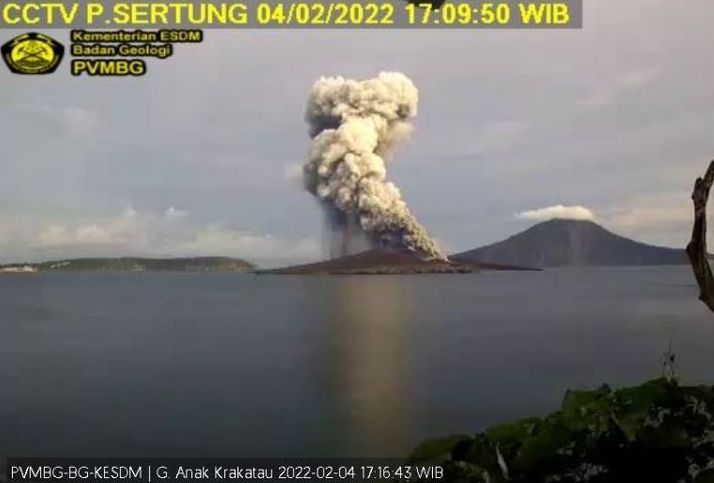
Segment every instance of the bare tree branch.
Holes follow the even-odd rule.
[[[714,181],[714,160],[709,166],[703,178],[698,178],[695,183],[692,198],[694,209],[694,222],[691,239],[686,249],[700,291],[699,298],[710,310],[714,311],[714,278],[709,264],[706,239],[707,224],[706,211],[710,190]]]

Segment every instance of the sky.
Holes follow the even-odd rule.
[[[352,30],[346,31],[208,30],[202,44],[178,44],[169,60],[148,59],[149,71],[145,77],[111,79],[70,76],[66,63],[50,76],[18,76],[0,68],[0,262],[31,261],[80,256],[150,255],[155,256],[225,255],[271,265],[323,257],[327,238],[323,215],[316,201],[301,188],[300,167],[311,145],[304,116],[306,98],[314,82],[322,76],[372,77],[381,71],[402,71],[416,83],[420,98],[414,133],[391,162],[388,175],[401,189],[412,210],[445,252],[457,252],[500,240],[539,221],[555,217],[589,218],[620,234],[657,245],[684,247],[691,224],[691,186],[714,156],[714,55],[713,2],[706,0],[585,0],[583,30],[452,30]],[[67,44],[68,31],[48,31],[50,35]],[[18,33],[2,30],[0,43]]]

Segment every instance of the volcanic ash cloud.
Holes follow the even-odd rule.
[[[399,142],[407,138],[411,130],[410,119],[417,114],[418,91],[410,79],[401,73],[385,73],[371,79],[360,81],[338,77],[322,78],[316,82],[308,99],[306,115],[313,141],[308,160],[303,167],[306,188],[320,200],[328,211],[336,212],[332,219],[357,218],[362,229],[377,245],[412,250],[427,258],[445,258],[409,209],[397,186],[387,180],[386,164]]]

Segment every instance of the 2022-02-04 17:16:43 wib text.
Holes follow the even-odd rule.
[[[263,465],[235,464],[202,465],[196,466],[167,464],[61,464],[57,462],[47,462],[43,464],[38,460],[36,464],[11,462],[8,472],[12,481],[37,481],[113,480],[164,481],[196,480],[207,481],[280,480],[291,481],[314,480],[355,481],[410,480],[417,477],[420,481],[438,481],[444,478],[444,468],[437,464],[353,464],[347,463],[330,465],[300,464],[267,464]]]

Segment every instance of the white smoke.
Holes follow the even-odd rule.
[[[304,170],[306,188],[326,205],[347,217],[357,216],[361,228],[379,244],[397,248],[406,248],[430,258],[445,258],[408,208],[398,188],[386,179],[386,161],[400,142],[408,136],[411,130],[409,122],[417,113],[418,91],[410,79],[401,73],[380,73],[376,78],[360,81],[340,77],[322,78],[315,84],[308,100],[306,116],[313,142]]]

